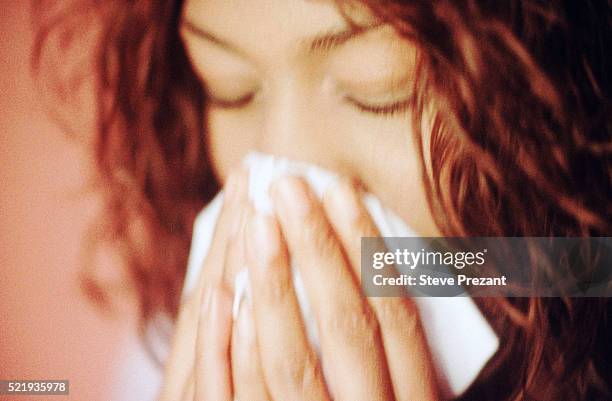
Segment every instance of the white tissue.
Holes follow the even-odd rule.
[[[457,396],[464,392],[498,348],[499,344],[498,338],[473,302],[469,297],[444,298],[440,297],[415,297],[444,397],[448,398]],[[256,210],[266,213],[272,213],[272,204],[268,196],[268,189],[271,183],[281,176],[296,175],[304,177],[319,197],[337,180],[333,173],[309,164],[257,153],[250,153],[243,163],[249,168],[249,196]],[[194,286],[211,242],[215,223],[220,211],[223,196],[221,192],[196,218],[183,297]],[[417,235],[394,212],[382,206],[381,202],[371,194],[365,194],[363,201],[383,237],[413,237]],[[314,319],[310,312],[302,282],[297,269],[293,267],[293,281],[311,343],[318,351],[318,338]],[[234,317],[236,317],[240,302],[244,299],[250,302],[250,294],[248,274],[245,269],[237,275],[235,280]]]

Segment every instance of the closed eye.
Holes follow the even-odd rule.
[[[378,104],[367,103],[347,95],[348,96],[344,96],[344,100],[362,112],[380,115],[393,115],[406,112],[413,103],[414,97],[411,96],[406,98],[391,102],[390,103]]]
[[[249,105],[253,100],[257,92],[250,92],[245,95],[238,98],[232,99],[226,99],[218,98],[210,94],[209,93],[207,99],[210,106],[226,109],[238,109],[243,108]]]

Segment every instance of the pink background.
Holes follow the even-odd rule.
[[[0,379],[70,379],[70,397],[47,397],[54,400],[147,400],[155,393],[155,374],[139,350],[134,328],[135,310],[133,300],[127,297],[122,300],[123,309],[113,317],[102,314],[82,295],[77,278],[84,232],[99,205],[99,197],[83,193],[83,187],[90,172],[90,160],[84,146],[66,136],[50,119],[30,76],[29,59],[32,37],[28,0],[5,3],[0,20],[0,199]],[[45,397],[19,396],[15,400],[39,400]],[[115,265],[109,259],[104,267],[110,271]],[[11,397],[0,396],[4,400]]]

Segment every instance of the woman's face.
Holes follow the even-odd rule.
[[[181,33],[196,71],[204,83],[210,100],[207,111],[208,144],[216,173],[222,181],[230,168],[239,164],[243,156],[251,150],[284,156],[313,163],[358,179],[366,188],[399,214],[421,235],[438,234],[426,201],[416,145],[413,141],[411,123],[408,110],[415,67],[416,48],[396,34],[391,27],[378,24],[362,10],[354,9],[350,16],[365,28],[354,33],[333,2],[300,0],[188,0],[185,5]]]

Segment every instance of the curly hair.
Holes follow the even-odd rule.
[[[441,233],[448,236],[610,236],[612,232],[612,147],[610,93],[611,62],[607,42],[611,36],[611,8],[607,0],[564,1],[556,0],[357,0],[417,47],[419,58],[414,88],[417,98],[412,114],[429,204]],[[178,32],[183,1],[108,1],[79,0],[48,18],[40,18],[33,61],[39,72],[45,47],[57,31],[70,38],[92,13],[100,23],[94,59],[97,126],[94,147],[99,183],[108,205],[102,219],[108,238],[122,249],[130,279],[139,297],[143,328],[160,314],[177,317],[195,215],[219,189],[205,145],[205,92],[192,69]],[[500,336],[503,345],[462,399],[513,400],[612,400],[609,376],[612,366],[612,347],[607,339],[612,329],[612,307],[608,299],[536,298],[481,298],[477,302]],[[104,300],[104,288],[87,276],[83,282],[93,298]],[[340,11],[356,2],[337,1]]]

